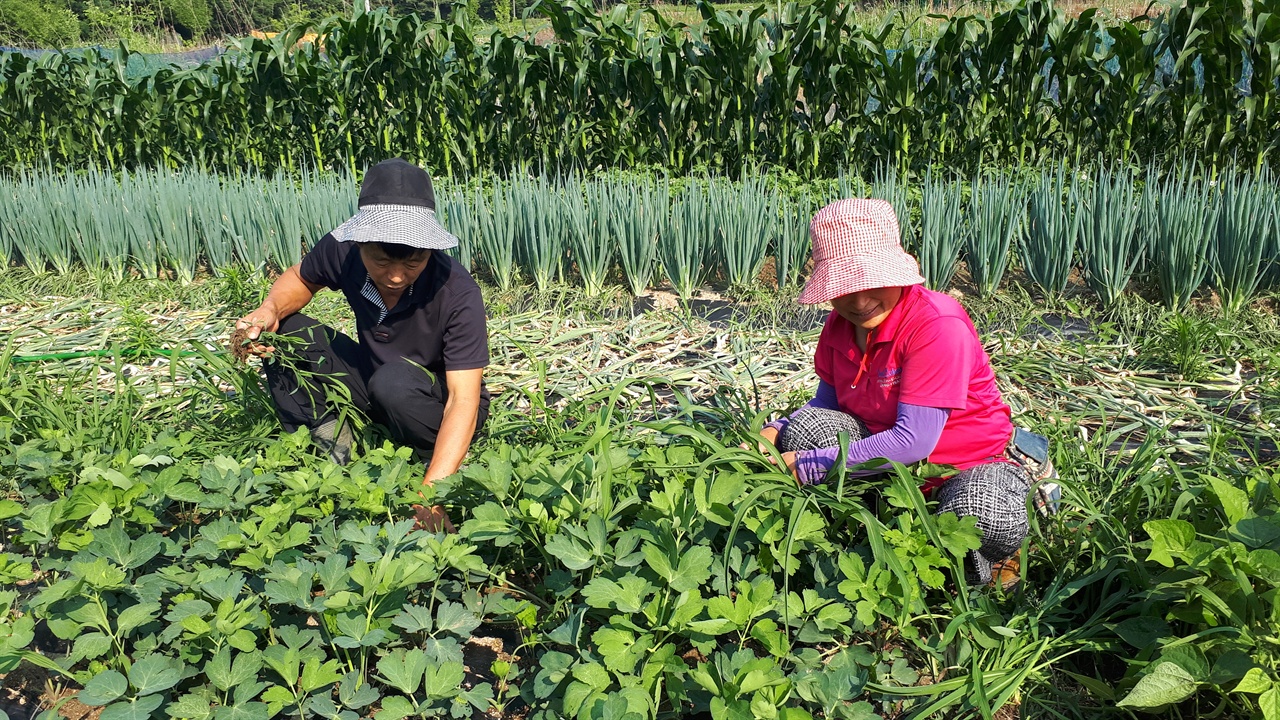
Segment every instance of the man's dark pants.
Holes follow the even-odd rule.
[[[330,394],[339,398],[349,393],[351,405],[367,415],[371,420],[386,427],[396,442],[414,447],[426,460],[431,456],[441,424],[448,392],[444,379],[407,360],[385,364],[375,369],[370,355],[355,340],[305,315],[298,313],[283,319],[277,333],[299,339],[297,343],[275,347],[278,359],[264,363],[269,389],[282,424],[290,433],[301,427],[315,428],[339,417],[339,409],[327,400]],[[487,418],[489,406],[487,398],[482,398],[478,411],[476,430],[482,427]]]

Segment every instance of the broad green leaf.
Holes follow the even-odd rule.
[[[416,709],[410,700],[401,696],[390,696],[383,698],[381,708],[375,715],[376,720],[400,720],[416,713]]]
[[[1176,663],[1198,682],[1208,682],[1210,675],[1210,664],[1204,654],[1197,645],[1184,644],[1163,650],[1158,660]]]
[[[546,551],[558,559],[570,570],[579,571],[594,566],[596,558],[592,551],[577,540],[562,532],[555,535],[546,543]]]
[[[423,678],[430,663],[425,653],[419,649],[410,650],[396,650],[378,661],[377,667],[385,682],[396,689],[407,695],[413,696],[421,686]]]
[[[434,625],[434,620],[428,607],[417,605],[406,605],[400,614],[393,619],[392,624],[409,632],[420,633],[429,633]]]
[[[1152,546],[1148,559],[1170,568],[1174,567],[1174,555],[1180,555],[1186,551],[1195,540],[1195,529],[1190,523],[1181,520],[1164,519],[1145,522],[1143,526],[1151,538]]]
[[[1225,652],[1214,661],[1210,676],[1210,682],[1224,686],[1228,683],[1241,680],[1254,666],[1252,658],[1244,652],[1233,648]]]
[[[1246,517],[1250,511],[1250,506],[1247,494],[1239,488],[1216,476],[1209,476],[1208,480],[1228,519],[1228,524],[1233,525]]]
[[[327,660],[322,663],[318,657],[308,657],[306,664],[302,666],[302,674],[298,680],[304,693],[314,693],[320,689],[338,682],[342,677],[337,660]]]
[[[612,678],[602,665],[595,663],[583,663],[573,667],[573,676],[596,691],[603,691],[612,685]]]
[[[101,657],[111,649],[112,641],[110,637],[101,632],[90,632],[76,638],[70,657],[77,659],[95,659]]]
[[[1231,528],[1231,534],[1247,546],[1251,548],[1261,548],[1269,545],[1280,538],[1280,525],[1263,518],[1253,517],[1240,520]]]
[[[1124,641],[1138,649],[1144,649],[1156,643],[1159,639],[1172,636],[1172,631],[1167,622],[1160,618],[1149,616],[1141,616],[1128,619],[1116,625],[1115,632]]]
[[[638,612],[644,605],[648,596],[654,588],[646,579],[633,575],[626,575],[617,582],[601,577],[596,577],[582,589],[583,597],[591,607],[604,609],[611,608],[627,614]]]
[[[1260,695],[1258,699],[1258,704],[1263,716],[1264,720],[1280,720],[1280,687],[1275,686]]]
[[[670,580],[670,585],[673,590],[683,593],[696,589],[710,578],[712,570],[712,551],[707,545],[698,545],[683,554],[680,559],[675,574]]]
[[[209,699],[194,693],[190,693],[183,696],[166,706],[165,713],[175,720],[208,720],[213,713]]]
[[[120,613],[117,619],[117,628],[119,633],[126,636],[133,630],[155,619],[159,614],[161,607],[159,603],[140,603],[127,608]]]
[[[1158,662],[1147,674],[1143,676],[1129,693],[1116,704],[1121,707],[1155,708],[1181,701],[1195,692],[1198,686],[1196,682],[1185,670],[1175,663],[1169,662]]]
[[[164,699],[162,695],[152,695],[145,697],[141,697],[129,702],[116,702],[104,708],[99,718],[110,720],[148,720],[153,712],[160,707]]]
[[[138,696],[145,696],[165,691],[177,684],[181,679],[182,668],[180,662],[160,655],[147,655],[135,661],[129,670],[129,682],[135,689]]]
[[[1233,690],[1234,692],[1254,694],[1260,694],[1270,689],[1274,686],[1274,682],[1261,667],[1251,667]]]
[[[471,634],[480,624],[480,620],[470,611],[460,604],[451,602],[444,602],[436,610],[436,632],[447,632],[461,638],[469,638]]]
[[[465,677],[465,670],[462,662],[449,662],[428,667],[425,674],[425,690],[428,697],[438,700],[453,697],[459,693]]]
[[[231,649],[227,647],[223,647],[205,664],[204,669],[206,675],[214,686],[221,691],[226,692],[256,679],[262,664],[261,657],[256,653],[241,653],[236,656],[233,663]]]
[[[128,682],[124,676],[113,670],[107,670],[96,675],[88,681],[76,698],[85,705],[94,706],[101,706],[106,705],[123,696],[128,691]]]

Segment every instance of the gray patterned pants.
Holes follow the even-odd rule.
[[[992,462],[961,471],[937,489],[938,513],[951,512],[961,517],[974,516],[983,535],[981,548],[970,552],[966,564],[967,581],[971,584],[985,584],[992,579],[992,564],[1007,558],[1019,549],[1029,530],[1026,503],[1032,480],[1023,466],[1007,462]],[[785,452],[835,447],[841,432],[847,432],[852,441],[863,439],[871,434],[864,423],[856,417],[839,411],[807,407],[792,415],[790,422],[778,436],[778,448]]]

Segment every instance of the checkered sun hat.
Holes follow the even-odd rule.
[[[810,227],[814,268],[798,300],[801,304],[820,304],[857,291],[889,287],[900,287],[924,283],[917,261],[901,247],[898,221],[891,205],[887,201],[871,199],[843,199],[827,205],[813,217]]]
[[[430,177],[424,170],[399,158],[381,162],[369,169],[362,183],[359,199],[359,211],[331,233],[338,242],[381,242],[406,245],[421,249],[446,249],[458,246],[458,238],[443,228],[436,216],[436,202]]]

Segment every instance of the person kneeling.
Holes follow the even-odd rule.
[[[298,340],[275,348],[251,341],[250,352],[269,358],[264,364],[270,393],[283,426],[291,432],[305,426],[336,463],[350,460],[351,430],[331,396],[349,396],[350,404],[387,429],[396,442],[412,446],[428,464],[423,481],[426,485],[456,472],[488,414],[489,396],[481,376],[489,361],[485,311],[480,289],[465,268],[441,251],[459,243],[436,219],[434,190],[427,172],[403,160],[393,158],[370,168],[361,186],[358,213],[321,239],[298,264],[287,269],[274,283],[262,305],[236,323],[255,342],[264,330]],[[323,287],[343,292],[354,313],[358,340],[354,340],[300,312]],[[430,530],[453,529],[442,509],[414,507],[420,525]]]
[[[922,490],[937,491],[938,511],[974,517],[983,533],[982,546],[968,555],[965,568],[970,584],[997,582],[1010,586],[1018,577],[1016,554],[1029,529],[1025,503],[1032,483],[1029,473],[1006,453],[1014,432],[1010,409],[1002,400],[988,356],[965,309],[948,295],[926,289],[915,259],[900,247],[898,221],[890,204],[880,200],[845,199],[826,206],[813,217],[810,228],[814,268],[798,301],[803,304],[831,303],[832,309],[821,332],[814,363],[820,382],[814,398],[793,414],[764,426],[760,434],[781,451],[784,460],[801,484],[821,483],[840,455],[839,434],[848,432],[847,464],[852,467],[880,457],[906,464],[922,461],[956,467],[958,474],[928,482]]]

